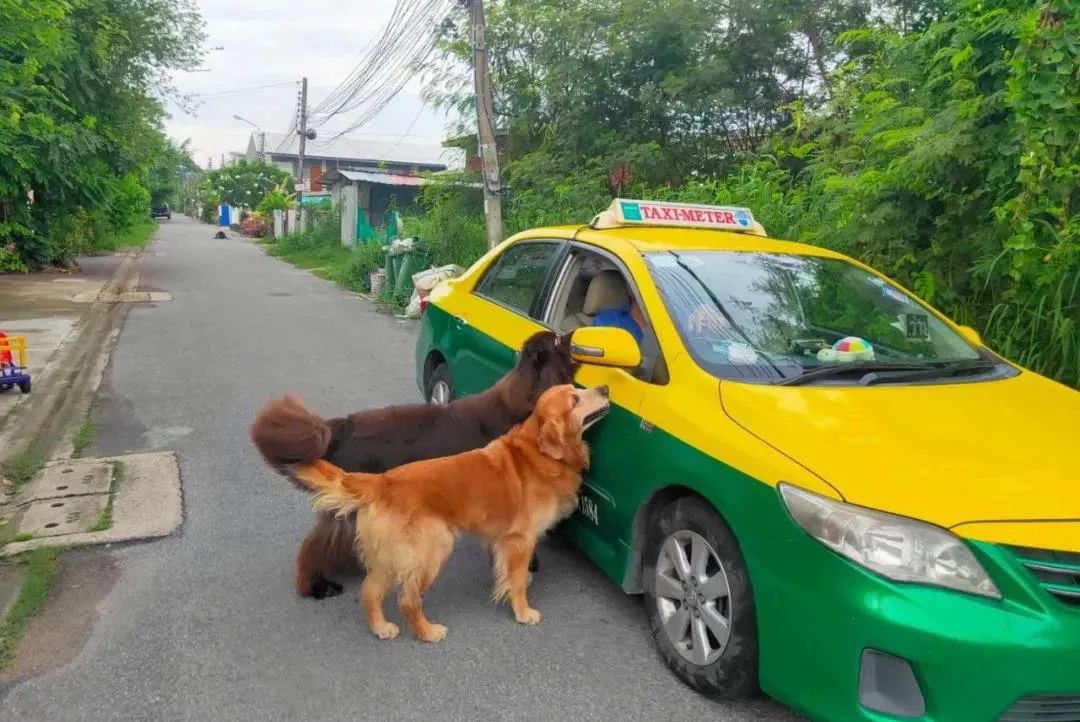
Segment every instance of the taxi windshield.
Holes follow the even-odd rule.
[[[779,383],[799,377],[833,377],[852,371],[934,375],[937,368],[945,375],[959,369],[986,369],[987,358],[957,333],[903,291],[855,265],[840,259],[777,253],[707,250],[647,253],[645,259],[668,312],[692,355],[705,370],[722,378]]]

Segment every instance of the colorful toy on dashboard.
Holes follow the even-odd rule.
[[[818,360],[824,363],[836,362],[845,363],[860,361],[874,361],[874,350],[869,342],[859,337],[849,336],[836,341],[831,347],[822,349],[817,353]]]

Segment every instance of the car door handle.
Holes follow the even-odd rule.
[[[469,325],[466,319],[459,315],[456,315],[452,317],[454,321],[457,325],[462,326]]]

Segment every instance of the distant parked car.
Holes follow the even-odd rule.
[[[167,203],[151,207],[151,217],[155,219],[159,218],[163,218],[171,220],[171,209]]]

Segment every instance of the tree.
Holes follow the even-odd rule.
[[[206,173],[200,185],[200,194],[203,202],[213,205],[224,203],[237,207],[256,208],[268,194],[277,189],[291,185],[291,175],[276,166],[255,161],[239,160],[237,163]]]
[[[65,262],[81,250],[70,238],[89,241],[124,228],[146,212],[133,185],[142,186],[151,165],[169,147],[160,126],[164,113],[161,98],[171,91],[167,78],[168,69],[193,67],[200,60],[201,22],[190,0],[0,0],[0,163],[0,241],[14,243],[23,258],[35,264]],[[77,221],[81,226],[74,231],[70,224]]]
[[[197,174],[202,171],[191,155],[188,139],[179,144],[168,138],[166,145],[147,172],[147,187],[150,193],[150,201],[153,206],[166,203],[177,204],[185,178],[190,174]]]

